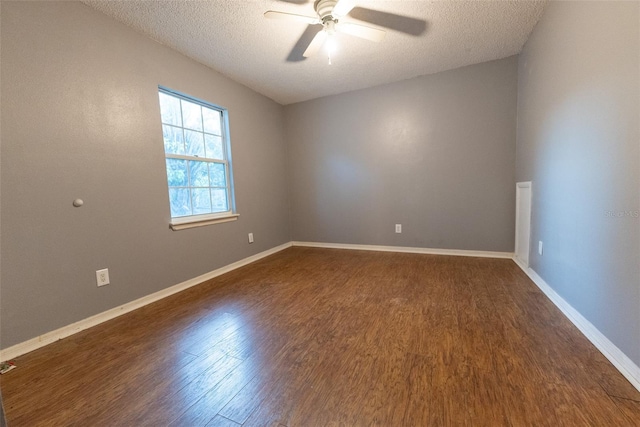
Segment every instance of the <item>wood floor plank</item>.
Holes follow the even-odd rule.
[[[206,424],[206,427],[239,427],[242,425],[217,414],[210,422]]]
[[[280,425],[291,426],[291,416],[297,405],[298,397],[310,394],[310,388],[301,384],[300,378],[286,378],[284,379],[279,379],[268,385],[270,391],[265,399],[256,407],[247,420],[243,423],[243,427],[256,427],[271,426],[275,427]]]
[[[640,394],[562,314],[511,260],[306,248],[296,246],[18,358],[18,368],[0,378],[7,419],[10,426],[124,425],[235,426],[367,425],[508,426],[640,425]]]
[[[629,426],[638,426],[638,418],[640,415],[640,402],[633,400],[615,397],[612,398],[612,399],[625,416]]]
[[[238,365],[227,375],[219,380],[217,378],[209,382],[206,393],[201,394],[202,386],[198,383],[194,393],[189,389],[185,395],[190,401],[194,402],[183,412],[170,423],[170,425],[179,426],[204,426],[216,417],[220,410],[226,406],[230,400],[248,384],[260,369],[252,359],[248,359],[243,361]],[[167,425],[163,422],[155,425]]]

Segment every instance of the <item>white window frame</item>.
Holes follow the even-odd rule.
[[[235,201],[231,147],[229,132],[229,126],[228,113],[227,109],[211,103],[162,86],[158,86],[158,96],[162,93],[211,109],[221,112],[221,137],[224,150],[224,159],[209,159],[193,155],[165,153],[165,173],[166,171],[166,159],[177,159],[191,161],[202,161],[221,164],[225,164],[225,170],[228,210],[223,212],[190,215],[177,217],[171,216],[170,229],[179,230],[196,227],[237,220],[239,215],[236,211]],[[162,116],[160,116],[161,130],[163,125],[168,125],[174,127],[179,127],[172,124],[162,123]],[[167,194],[169,194],[169,181],[167,175]],[[171,203],[169,198],[169,211],[171,215]],[[178,128],[190,130],[183,125]],[[163,142],[163,152],[164,150],[164,140]],[[187,186],[191,190],[191,185]]]

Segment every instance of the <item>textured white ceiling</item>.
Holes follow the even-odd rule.
[[[543,11],[545,1],[384,1],[358,0],[357,5],[362,8],[403,15],[427,21],[425,30],[419,37],[407,33],[418,32],[409,22],[400,21],[393,24],[399,30],[387,30],[386,38],[379,44],[341,34],[338,35],[339,49],[333,58],[333,64],[329,65],[326,56],[320,55],[304,60],[291,60],[292,50],[299,56],[300,49],[294,49],[303,33],[308,36],[311,32],[304,23],[265,19],[262,14],[269,9],[314,16],[313,0],[270,0],[142,1],[135,0],[117,1],[82,0],[87,4],[180,52],[283,104],[288,104],[324,96],[373,86],[510,56],[519,53]],[[352,15],[363,16],[354,10],[348,19],[357,22]]]

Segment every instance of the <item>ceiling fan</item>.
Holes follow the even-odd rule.
[[[293,20],[306,23],[312,25],[323,25],[322,30],[318,32],[308,45],[302,56],[306,58],[314,56],[326,43],[329,57],[329,63],[331,63],[331,56],[332,52],[335,47],[334,35],[337,33],[342,33],[372,41],[379,42],[384,39],[386,32],[378,28],[366,25],[358,24],[351,22],[345,22],[341,19],[348,14],[355,6],[355,0],[316,0],[313,5],[317,15],[316,17],[269,10],[263,14],[266,18],[277,19]]]

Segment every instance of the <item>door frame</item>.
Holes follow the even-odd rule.
[[[530,251],[531,243],[530,239],[531,235],[531,221],[532,199],[532,181],[516,182],[516,207],[515,232],[514,259],[525,267],[529,266]],[[522,189],[529,189],[529,223],[527,228],[528,234],[527,257],[527,261],[523,260],[518,257],[519,249],[519,243],[521,243],[522,237],[519,232],[520,226],[520,202],[522,195]]]

